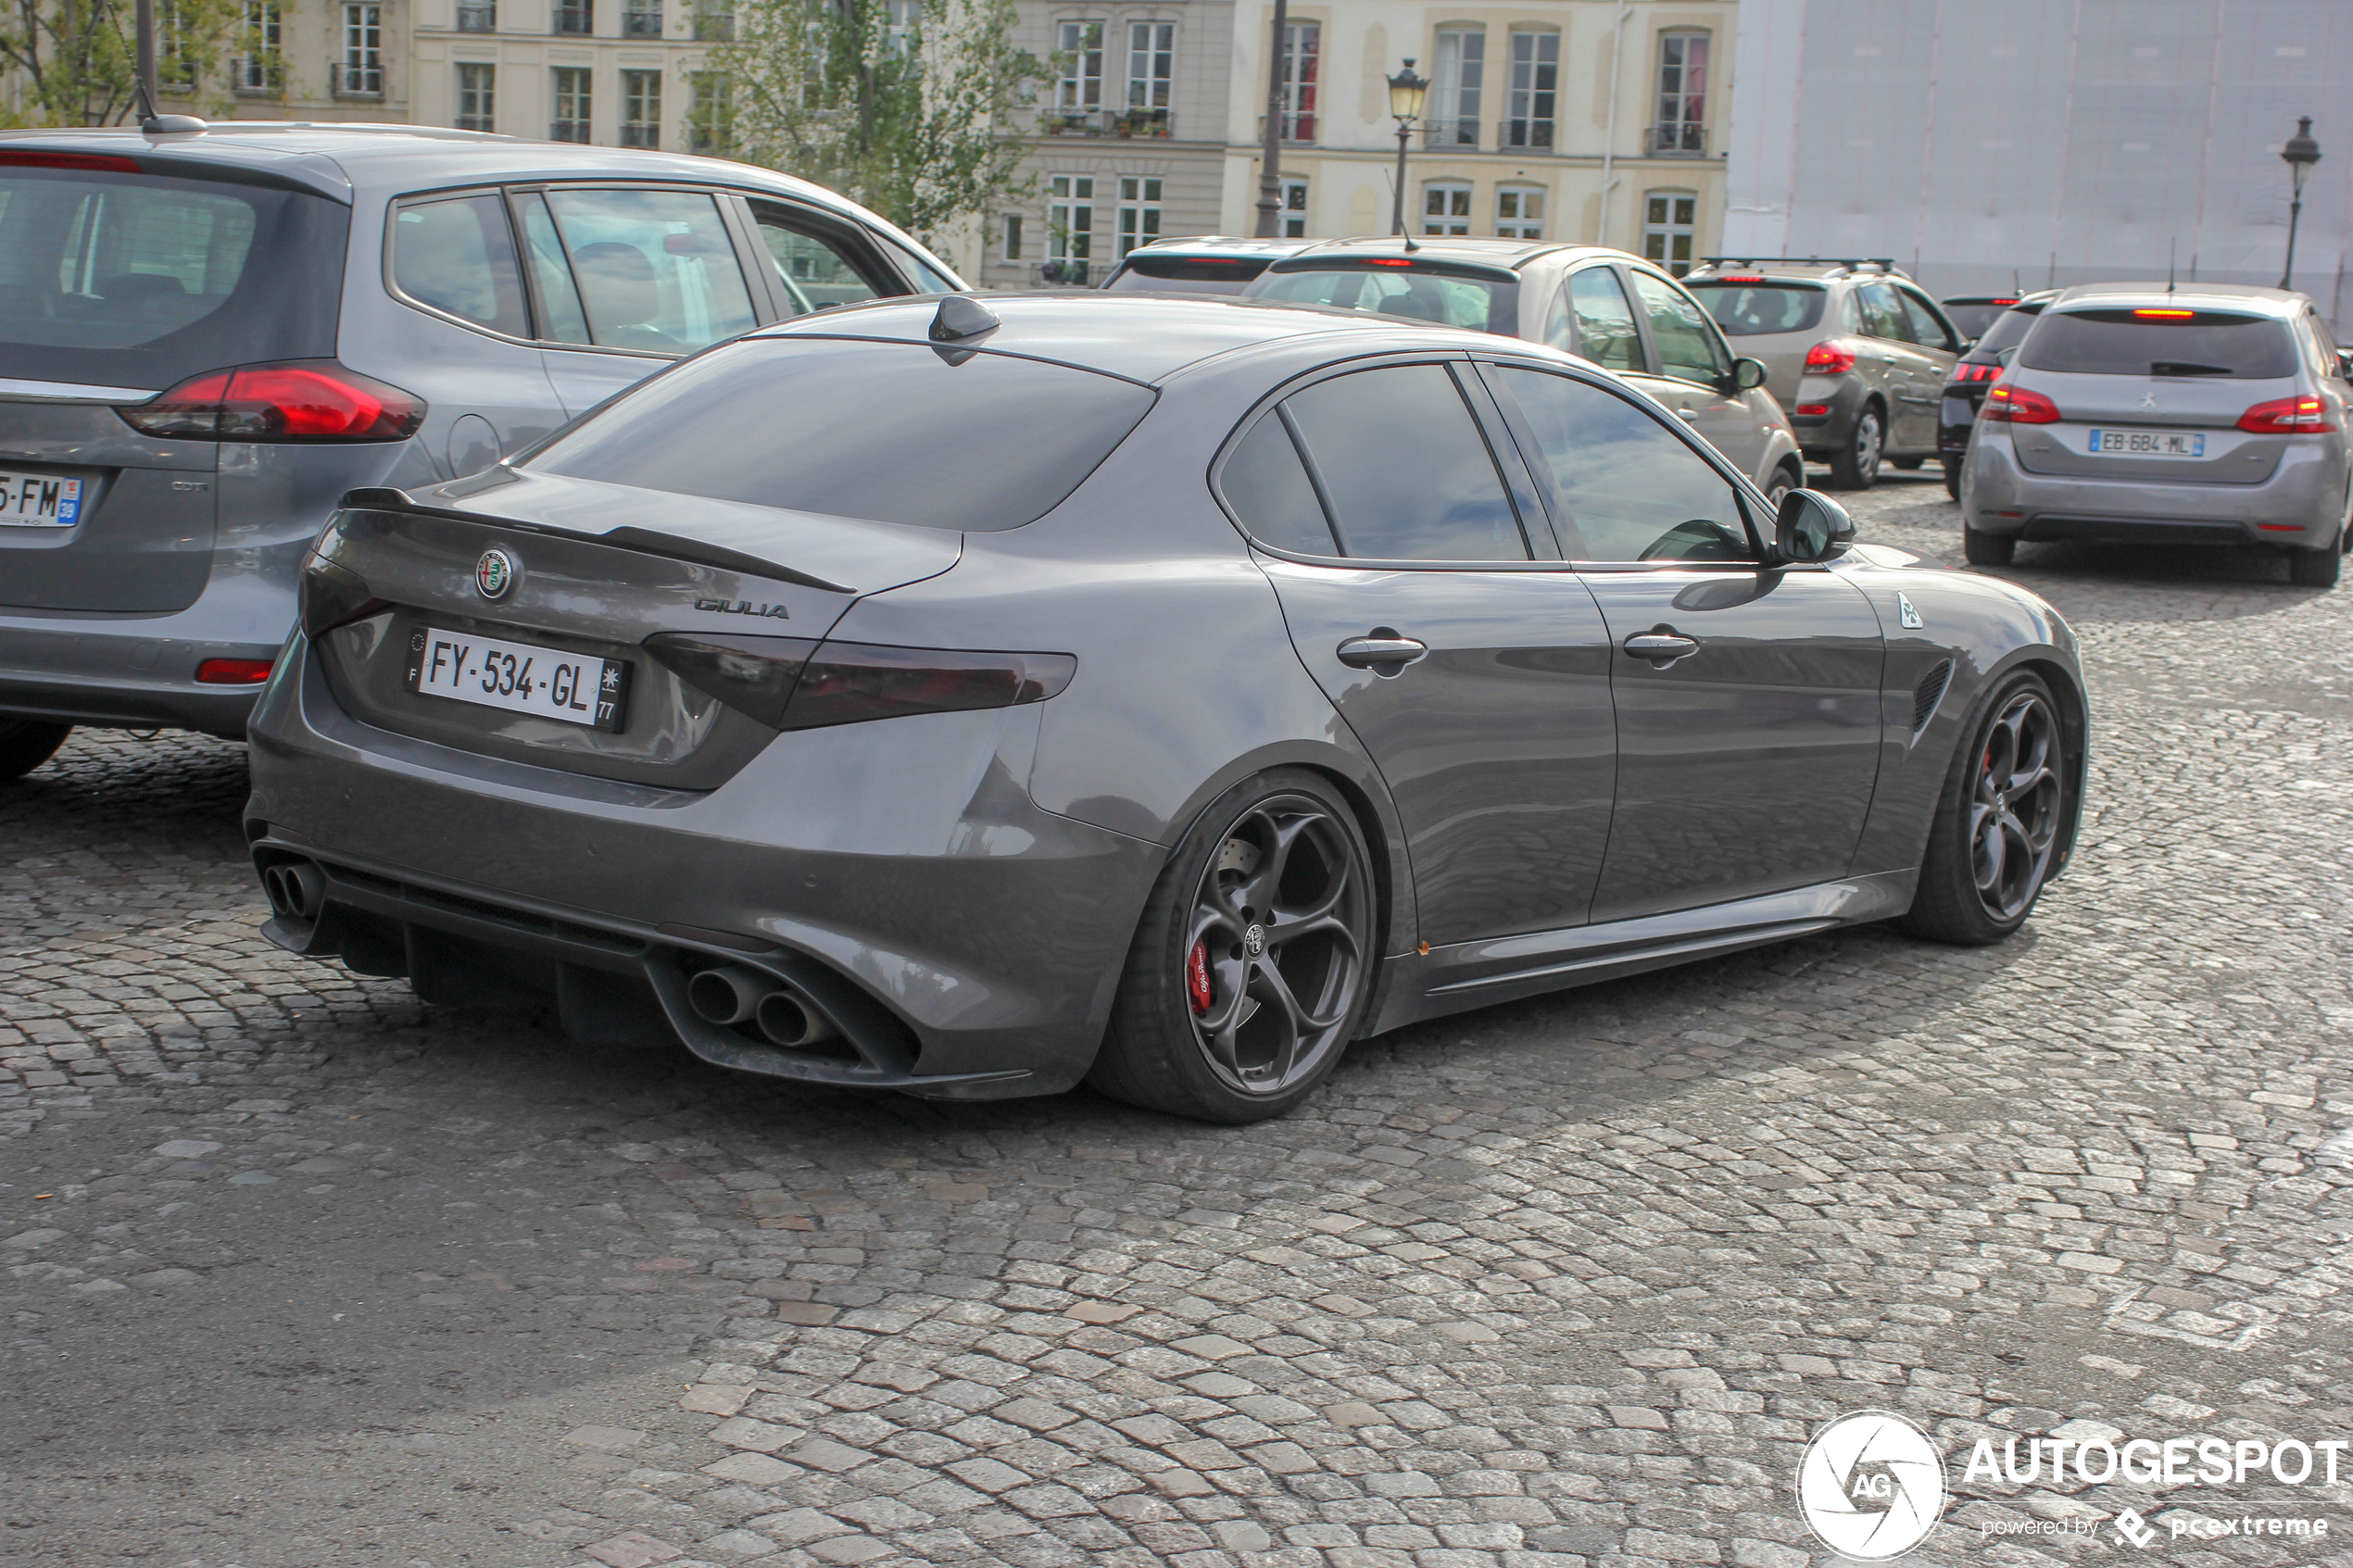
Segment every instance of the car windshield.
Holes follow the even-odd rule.
[[[258,360],[332,356],[347,223],[346,209],[323,198],[258,186],[29,164],[29,160],[69,155],[0,154],[0,377],[159,389],[198,371]]]
[[[2044,304],[2036,303],[2007,308],[2002,311],[1979,336],[1969,356],[1972,361],[1990,360],[1994,355],[2021,342],[2044,308]]]
[[[1056,506],[1123,440],[1153,403],[1153,391],[1134,383],[1067,366],[988,352],[862,340],[753,337],[713,349],[641,384],[525,460],[527,469],[664,492],[833,515],[960,530],[1003,530],[1030,522]]]
[[[1423,265],[1375,266],[1276,271],[1265,274],[1249,293],[1268,300],[1324,306],[1514,335],[1517,332],[1516,279],[1437,271]]]
[[[2011,302],[1988,299],[1949,299],[1943,302],[1944,311],[1964,339],[1981,339],[1988,328],[2010,308]]]
[[[2294,344],[2285,322],[2231,312],[2165,307],[2048,311],[2026,337],[2018,357],[2020,365],[2034,370],[2095,374],[2271,380],[2293,376],[2297,362]]]
[[[1238,293],[1266,269],[1267,261],[1262,257],[1144,257],[1131,255],[1117,273],[1103,286],[1111,292],[1144,291],[1173,293],[1227,295]]]
[[[1726,335],[1735,337],[1810,331],[1821,322],[1828,291],[1818,285],[1792,283],[1760,283],[1687,279],[1685,285],[1707,308]]]

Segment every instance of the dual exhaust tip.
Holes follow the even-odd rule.
[[[730,1027],[750,1022],[768,1042],[784,1048],[804,1048],[837,1036],[838,1029],[804,993],[773,977],[740,967],[729,966],[700,971],[687,984],[687,1002],[697,1016],[714,1026]]]
[[[285,919],[316,920],[324,905],[324,876],[317,865],[306,860],[290,860],[271,864],[261,872],[265,893],[274,913]]]

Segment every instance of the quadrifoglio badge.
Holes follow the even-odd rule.
[[[2113,1482],[2167,1489],[2249,1485],[2334,1485],[2353,1439],[2142,1438],[2083,1421],[2070,1426],[2106,1434],[1976,1439],[1962,1470],[1963,1484],[1982,1482],[2007,1487],[2099,1486]],[[1825,1546],[1853,1562],[1885,1562],[1906,1553],[1929,1536],[1944,1512],[1950,1492],[1943,1454],[1922,1429],[1902,1414],[1864,1410],[1837,1419],[1817,1431],[1799,1462],[1795,1497],[1806,1524]],[[2206,1509],[2185,1497],[2170,1502],[2159,1521],[2152,1522],[2130,1506],[2104,1519],[2116,1545],[2145,1549],[2166,1539],[2204,1542],[2233,1536],[2326,1538],[2327,1519],[2267,1512],[2260,1516],[2233,1502]],[[1980,1524],[1982,1537],[2027,1533],[2087,1535],[2100,1526],[2093,1520],[2013,1520]]]

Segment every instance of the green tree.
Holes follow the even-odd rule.
[[[14,78],[13,107],[0,107],[0,126],[75,126],[112,124],[135,117],[139,107],[133,78],[135,14],[130,0],[0,0],[0,88]],[[241,0],[157,0],[158,86],[167,93],[207,92],[224,106],[229,102],[223,64],[228,51],[244,42],[245,7]]]
[[[709,149],[816,181],[869,206],[928,242],[961,219],[983,214],[1028,187],[1018,168],[1029,144],[1023,131],[1041,63],[1013,43],[1013,0],[748,0],[735,9],[734,40],[712,48],[709,65],[724,85],[725,106],[711,109],[710,123],[725,123],[725,136],[708,135]]]

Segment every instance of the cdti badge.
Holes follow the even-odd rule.
[[[504,550],[494,548],[484,552],[477,562],[474,574],[477,590],[484,598],[495,600],[503,596],[511,587],[515,575],[513,560]]]
[[[1800,1461],[1796,1490],[1800,1512],[1817,1537],[1833,1551],[1856,1562],[1881,1562],[1900,1556],[1923,1540],[1940,1519],[1948,1495],[1942,1458],[1922,1430],[1902,1415],[1868,1410],[1835,1420],[1816,1435]]]

